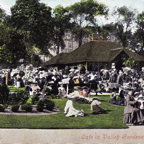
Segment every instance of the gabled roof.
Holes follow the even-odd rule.
[[[90,41],[80,46],[80,47],[69,53],[61,53],[54,57],[46,63],[46,65],[67,64],[79,63],[86,62],[109,62],[113,61],[123,50],[129,57],[133,57],[136,61],[144,61],[144,57],[141,56],[133,52],[128,49],[122,48],[117,44],[113,42],[107,41]]]
[[[112,49],[110,50],[109,61],[113,61],[121,52],[125,52],[129,57],[133,57],[136,61],[144,61],[144,57],[134,52],[133,52],[130,50],[126,48],[115,48],[117,49]]]
[[[91,41],[89,42],[84,44],[70,53],[69,54],[67,58],[67,62],[69,63],[73,63],[86,62],[86,61],[89,62],[94,62],[92,61],[101,62],[108,62],[109,60],[109,56],[110,50],[116,48],[121,47],[117,44],[112,42],[106,41]]]

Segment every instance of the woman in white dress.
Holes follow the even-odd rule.
[[[68,101],[67,101],[64,109],[64,113],[66,113],[67,113],[66,115],[66,117],[74,116],[77,117],[83,117],[84,116],[84,112],[82,109],[81,111],[77,110],[73,107],[73,104],[72,99],[74,98],[70,97],[69,97]],[[68,110],[68,114],[67,112],[67,108]]]

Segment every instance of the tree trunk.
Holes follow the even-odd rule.
[[[82,44],[82,30],[80,30],[79,39],[79,48]]]
[[[55,54],[59,54],[59,42],[58,40],[57,47],[57,53]]]

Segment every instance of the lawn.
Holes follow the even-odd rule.
[[[123,124],[123,119],[124,107],[118,106],[113,106],[109,104],[110,95],[102,95],[97,97],[101,98],[100,99],[101,103],[101,107],[107,111],[107,114],[91,115],[92,111],[90,109],[90,104],[80,104],[76,102],[73,101],[74,108],[78,109],[79,110],[83,109],[86,116],[82,117],[65,117],[64,110],[65,104],[67,100],[68,99],[53,99],[51,100],[55,102],[56,107],[61,110],[61,112],[57,114],[41,116],[25,116],[5,115],[0,115],[0,128],[12,128],[31,129],[119,129],[128,128],[127,126]]]

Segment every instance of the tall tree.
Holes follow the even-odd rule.
[[[57,55],[59,52],[59,48],[61,48],[59,47],[64,48],[65,44],[64,43],[63,37],[65,33],[66,30],[70,29],[71,24],[70,22],[70,18],[71,14],[67,12],[69,11],[61,6],[58,6],[53,9],[54,19],[53,18],[54,22],[53,20],[54,24],[53,39],[54,44],[56,44],[57,50]]]
[[[141,44],[140,49],[140,53],[144,55],[144,12],[143,12],[139,14],[138,13],[137,19],[136,23],[137,21],[137,29],[135,33],[134,32],[135,41],[134,42],[136,46],[139,42]]]
[[[79,40],[79,45],[80,47],[82,43],[82,39],[84,35],[85,35],[87,31],[84,30],[86,30],[85,28],[89,26],[97,26],[97,21],[96,16],[101,15],[107,15],[108,10],[104,4],[100,4],[94,0],[84,0],[80,2],[79,2],[65,8],[69,11],[69,12],[71,15],[71,20],[70,20],[73,25],[72,29],[72,33],[74,34],[76,39]]]
[[[39,2],[39,0],[17,0],[15,4],[11,9],[11,13],[12,13],[11,17],[10,22],[12,25],[14,27],[19,30],[20,29],[26,31],[28,35],[28,38],[29,42],[33,43],[34,45],[42,50],[46,50],[45,49],[51,40],[53,27],[51,13],[51,8],[42,3]]]
[[[125,6],[118,8],[115,10],[113,12],[114,17],[118,18],[117,19],[115,24],[116,30],[116,35],[118,38],[123,47],[128,47],[130,41],[132,37],[132,29],[136,26],[134,25],[136,18],[136,10],[131,9]]]
[[[3,22],[6,16],[6,15],[5,11],[1,8],[0,9],[0,23]]]
[[[12,67],[10,68],[17,66],[18,62],[21,58],[25,58],[26,54],[27,54],[25,45],[23,41],[24,37],[24,36],[21,31],[18,31],[13,28],[8,27],[4,26],[6,25],[0,24],[0,29],[1,33],[0,38],[0,62],[2,65]]]

